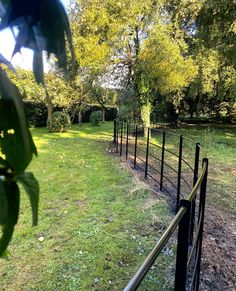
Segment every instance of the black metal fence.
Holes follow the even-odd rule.
[[[127,286],[126,285],[125,291],[136,290],[154,264],[158,256],[162,251],[173,234],[177,230],[177,244],[175,269],[174,290],[199,290],[200,269],[202,246],[204,215],[208,168],[208,161],[200,144],[193,141],[181,135],[174,133],[153,128],[145,128],[139,125],[130,124],[116,120],[114,122],[114,141],[116,153],[126,158],[132,165],[138,171],[156,187],[161,191],[167,194],[175,209],[175,215],[172,221],[158,242]],[[200,170],[200,163],[202,159],[202,165]]]

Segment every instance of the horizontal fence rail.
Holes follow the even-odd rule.
[[[115,119],[114,124],[114,136],[113,141],[115,145],[116,153],[125,157],[141,175],[143,173],[144,179],[151,179],[159,190],[167,194],[171,200],[171,206],[174,201],[175,216],[144,262],[124,290],[127,291],[136,290],[140,285],[173,235],[177,230],[176,247],[176,252],[174,290],[199,290],[200,273],[205,205],[208,169],[208,160],[201,146],[188,138],[168,131],[155,128],[145,128],[140,125],[126,123]],[[202,167],[199,166],[202,159]]]

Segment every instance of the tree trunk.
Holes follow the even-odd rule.
[[[50,129],[52,125],[52,120],[53,110],[53,106],[52,101],[47,91],[46,92],[46,96],[47,112],[47,127]]]
[[[150,124],[151,108],[151,104],[152,103],[148,102],[142,105],[141,106],[141,117],[142,123],[144,127],[144,136],[147,137],[147,130],[149,126],[150,128]]]
[[[105,108],[106,107],[102,106],[102,122],[105,122]]]
[[[82,126],[82,112],[80,109],[78,112],[78,125],[81,126]]]

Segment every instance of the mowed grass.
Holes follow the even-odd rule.
[[[50,134],[43,128],[31,130],[40,155],[34,159],[30,167],[39,181],[41,190],[40,194],[39,225],[31,228],[31,210],[26,196],[22,191],[20,218],[9,248],[9,260],[0,260],[0,290],[14,291],[25,290],[122,290],[128,282],[169,223],[171,216],[166,202],[152,194],[143,183],[137,181],[126,168],[121,165],[119,158],[110,155],[106,149],[112,138],[112,123],[106,123],[99,127],[91,127],[88,123],[79,129],[76,125],[67,133]],[[155,286],[149,283],[148,290],[157,290]],[[158,280],[165,284],[167,279],[163,276]],[[167,257],[167,261],[173,259],[171,252]]]
[[[236,125],[195,125],[191,126],[183,126],[178,129],[169,130],[183,135],[191,139],[200,143],[206,154],[209,159],[209,167],[207,199],[207,204],[212,204],[218,208],[230,213],[236,214],[236,189],[235,185],[236,179]],[[188,147],[189,143],[187,141],[184,146]]]

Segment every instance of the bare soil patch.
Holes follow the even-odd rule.
[[[200,290],[223,290],[232,291],[236,290],[236,217],[232,214],[226,213],[210,205],[207,205],[205,213],[204,238],[203,242],[202,269]]]

